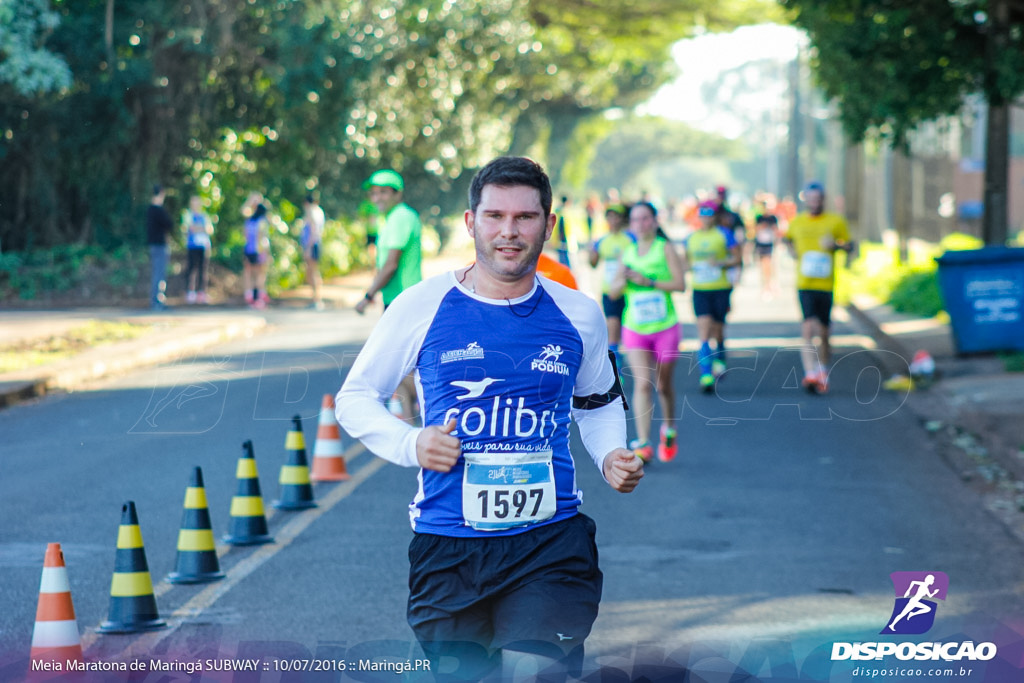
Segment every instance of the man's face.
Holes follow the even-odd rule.
[[[476,212],[466,211],[465,216],[467,228],[474,240],[478,265],[485,269],[492,277],[505,282],[513,282],[532,275],[544,244],[550,237],[555,221],[554,214],[545,215],[538,190],[527,186],[517,186],[505,187],[493,185],[484,185]]]
[[[398,204],[400,200],[400,193],[393,188],[384,186],[371,186],[369,190],[369,198],[380,213],[385,214],[392,208]]]
[[[824,196],[822,191],[814,189],[809,190],[805,190],[804,197],[804,201],[809,212],[814,215],[820,214],[823,210],[824,206]]]

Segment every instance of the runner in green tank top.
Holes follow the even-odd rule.
[[[685,291],[685,267],[681,258],[669,241],[658,235],[657,212],[651,204],[644,202],[632,206],[630,213],[630,229],[638,241],[623,252],[623,266],[609,290],[611,298],[625,297],[626,305],[623,323],[622,341],[634,381],[632,401],[637,439],[631,444],[637,455],[648,462],[652,457],[651,424],[656,386],[662,417],[661,437],[658,449],[658,459],[665,462],[674,458],[678,451],[673,376],[681,333],[670,293]]]

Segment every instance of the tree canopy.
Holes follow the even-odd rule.
[[[794,12],[795,22],[809,33],[814,49],[813,60],[817,76],[827,95],[839,102],[841,119],[847,135],[857,141],[874,129],[900,149],[906,147],[907,135],[920,123],[959,113],[968,95],[979,94],[987,101],[983,238],[987,244],[1002,244],[1008,235],[1009,133],[1009,104],[1024,91],[1024,4],[1016,0],[780,0]]]
[[[719,29],[770,15],[775,5],[767,0],[656,0],[599,4],[589,0],[543,3],[526,0],[203,0],[0,0],[0,48],[8,71],[0,72],[0,242],[6,250],[75,242],[108,246],[142,242],[141,216],[154,182],[171,187],[170,206],[183,206],[187,194],[198,192],[233,227],[243,198],[251,190],[262,190],[272,202],[298,202],[306,192],[317,192],[329,214],[353,210],[362,197],[361,183],[373,169],[389,165],[406,175],[409,202],[435,216],[461,204],[468,175],[497,154],[530,152],[546,163],[556,183],[568,159],[576,126],[612,107],[630,107],[648,97],[672,75],[670,44],[702,28]]]
[[[793,11],[794,22],[807,31],[814,48],[812,59],[818,81],[828,96],[839,102],[841,119],[848,136],[857,141],[873,130],[903,145],[907,134],[920,123],[959,112],[967,95],[980,93],[991,103],[1008,102],[1024,91],[1024,6],[1004,0],[781,0],[783,5]],[[1004,24],[993,21],[992,9],[1001,1],[1009,10]],[[995,50],[993,40],[1000,42]]]

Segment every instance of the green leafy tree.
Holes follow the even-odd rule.
[[[250,191],[259,190],[280,210],[314,190],[330,217],[353,214],[363,195],[362,182],[376,167],[392,166],[407,176],[407,199],[433,221],[464,204],[463,193],[474,170],[496,154],[536,150],[558,182],[563,167],[598,139],[596,117],[610,107],[631,107],[648,96],[672,74],[669,45],[700,27],[712,29],[768,18],[777,5],[767,0],[653,0],[643,5],[575,0],[545,4],[520,0],[181,0],[50,0],[60,22],[45,14],[46,0],[0,0],[0,8],[38,8],[33,24],[19,29],[18,58],[41,46],[66,63],[73,80],[42,97],[1,83],[0,114],[0,237],[6,250],[67,243],[97,244],[107,249],[142,243],[144,210],[154,182],[170,187],[168,206],[175,213],[194,191],[203,196],[218,219],[215,246],[226,260],[236,248],[240,205]],[[571,182],[582,182],[578,163]]]
[[[726,159],[742,159],[746,154],[746,146],[741,142],[696,130],[684,123],[650,116],[638,117],[620,120],[615,127],[598,145],[591,165],[592,173],[589,184],[594,190],[605,192],[612,188],[624,188],[645,169],[656,164],[686,157]]]
[[[793,14],[794,22],[807,31],[814,47],[813,64],[819,81],[827,95],[839,103],[843,126],[855,142],[874,130],[897,146],[905,145],[907,133],[923,122],[958,113],[968,95],[980,92],[989,103],[986,167],[984,238],[987,243],[1003,243],[1006,238],[1006,203],[1008,176],[1008,104],[1024,91],[1024,6],[1010,0],[780,0]]]
[[[32,96],[59,90],[70,86],[71,76],[68,66],[62,58],[45,47],[45,41],[60,22],[60,15],[51,9],[49,0],[0,0],[0,88],[7,86],[20,96]]]

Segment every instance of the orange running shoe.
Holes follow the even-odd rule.
[[[662,462],[669,462],[675,458],[678,452],[677,435],[676,430],[663,427],[661,431],[661,439],[658,448],[658,459]]]

